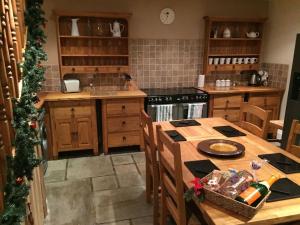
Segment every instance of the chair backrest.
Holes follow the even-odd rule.
[[[255,135],[265,139],[267,138],[267,134],[269,125],[270,117],[270,111],[266,110],[263,109],[257,106],[252,105],[248,103],[242,103],[240,113],[240,127],[250,132]],[[251,115],[253,119],[253,116],[261,120],[262,122],[261,127],[256,124],[252,121],[251,117]]]
[[[286,150],[296,156],[300,158],[300,146],[295,144],[295,143],[297,139],[297,135],[299,138],[300,134],[300,121],[296,120],[293,120],[290,131],[287,144]]]
[[[160,124],[157,127],[157,139],[159,155],[160,173],[161,177],[162,195],[162,207],[166,207],[169,213],[170,213],[177,225],[186,225],[186,216],[184,194],[184,188],[182,172],[182,167],[180,147],[179,143],[174,142],[166,133],[162,130]]]
[[[157,157],[157,153],[155,145],[155,140],[154,136],[153,125],[151,117],[143,110],[142,109],[141,116],[142,126],[143,132],[144,144],[145,150],[145,155],[147,159],[150,164],[150,168],[152,169],[152,173],[154,176],[154,173],[158,175],[158,168]]]

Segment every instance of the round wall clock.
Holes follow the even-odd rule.
[[[175,13],[173,9],[169,8],[164,8],[163,10],[162,8],[160,15],[160,19],[163,24],[169,24],[173,23],[173,22],[175,19]]]

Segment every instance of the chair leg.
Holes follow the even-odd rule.
[[[157,181],[155,178],[153,181],[153,224],[155,225],[159,225],[159,193]]]
[[[152,185],[152,178],[148,162],[147,161],[146,159],[146,199],[149,204],[151,202],[152,188],[153,188]]]
[[[161,211],[160,216],[161,224],[159,225],[166,225],[167,223],[167,216],[168,214],[166,204],[166,194],[164,189],[162,186],[161,193],[161,208],[160,212]]]

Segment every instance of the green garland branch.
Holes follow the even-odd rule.
[[[15,145],[15,157],[7,157],[7,181],[4,192],[4,210],[0,217],[0,225],[19,225],[23,221],[27,213],[26,209],[27,197],[29,193],[29,183],[33,178],[33,169],[41,163],[35,154],[35,147],[39,141],[36,134],[35,122],[37,118],[38,112],[34,105],[38,100],[37,93],[41,88],[44,78],[45,68],[41,66],[42,61],[46,61],[47,57],[42,47],[46,40],[43,28],[46,22],[42,8],[43,0],[26,0],[25,24],[28,30],[26,47],[24,57],[24,61],[21,65],[22,71],[23,87],[20,99],[13,99],[13,126],[15,130],[14,147]]]

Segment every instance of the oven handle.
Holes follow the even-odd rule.
[[[159,106],[166,105],[170,105],[175,106],[179,104],[156,104],[154,105],[147,105],[150,107],[155,108]]]

